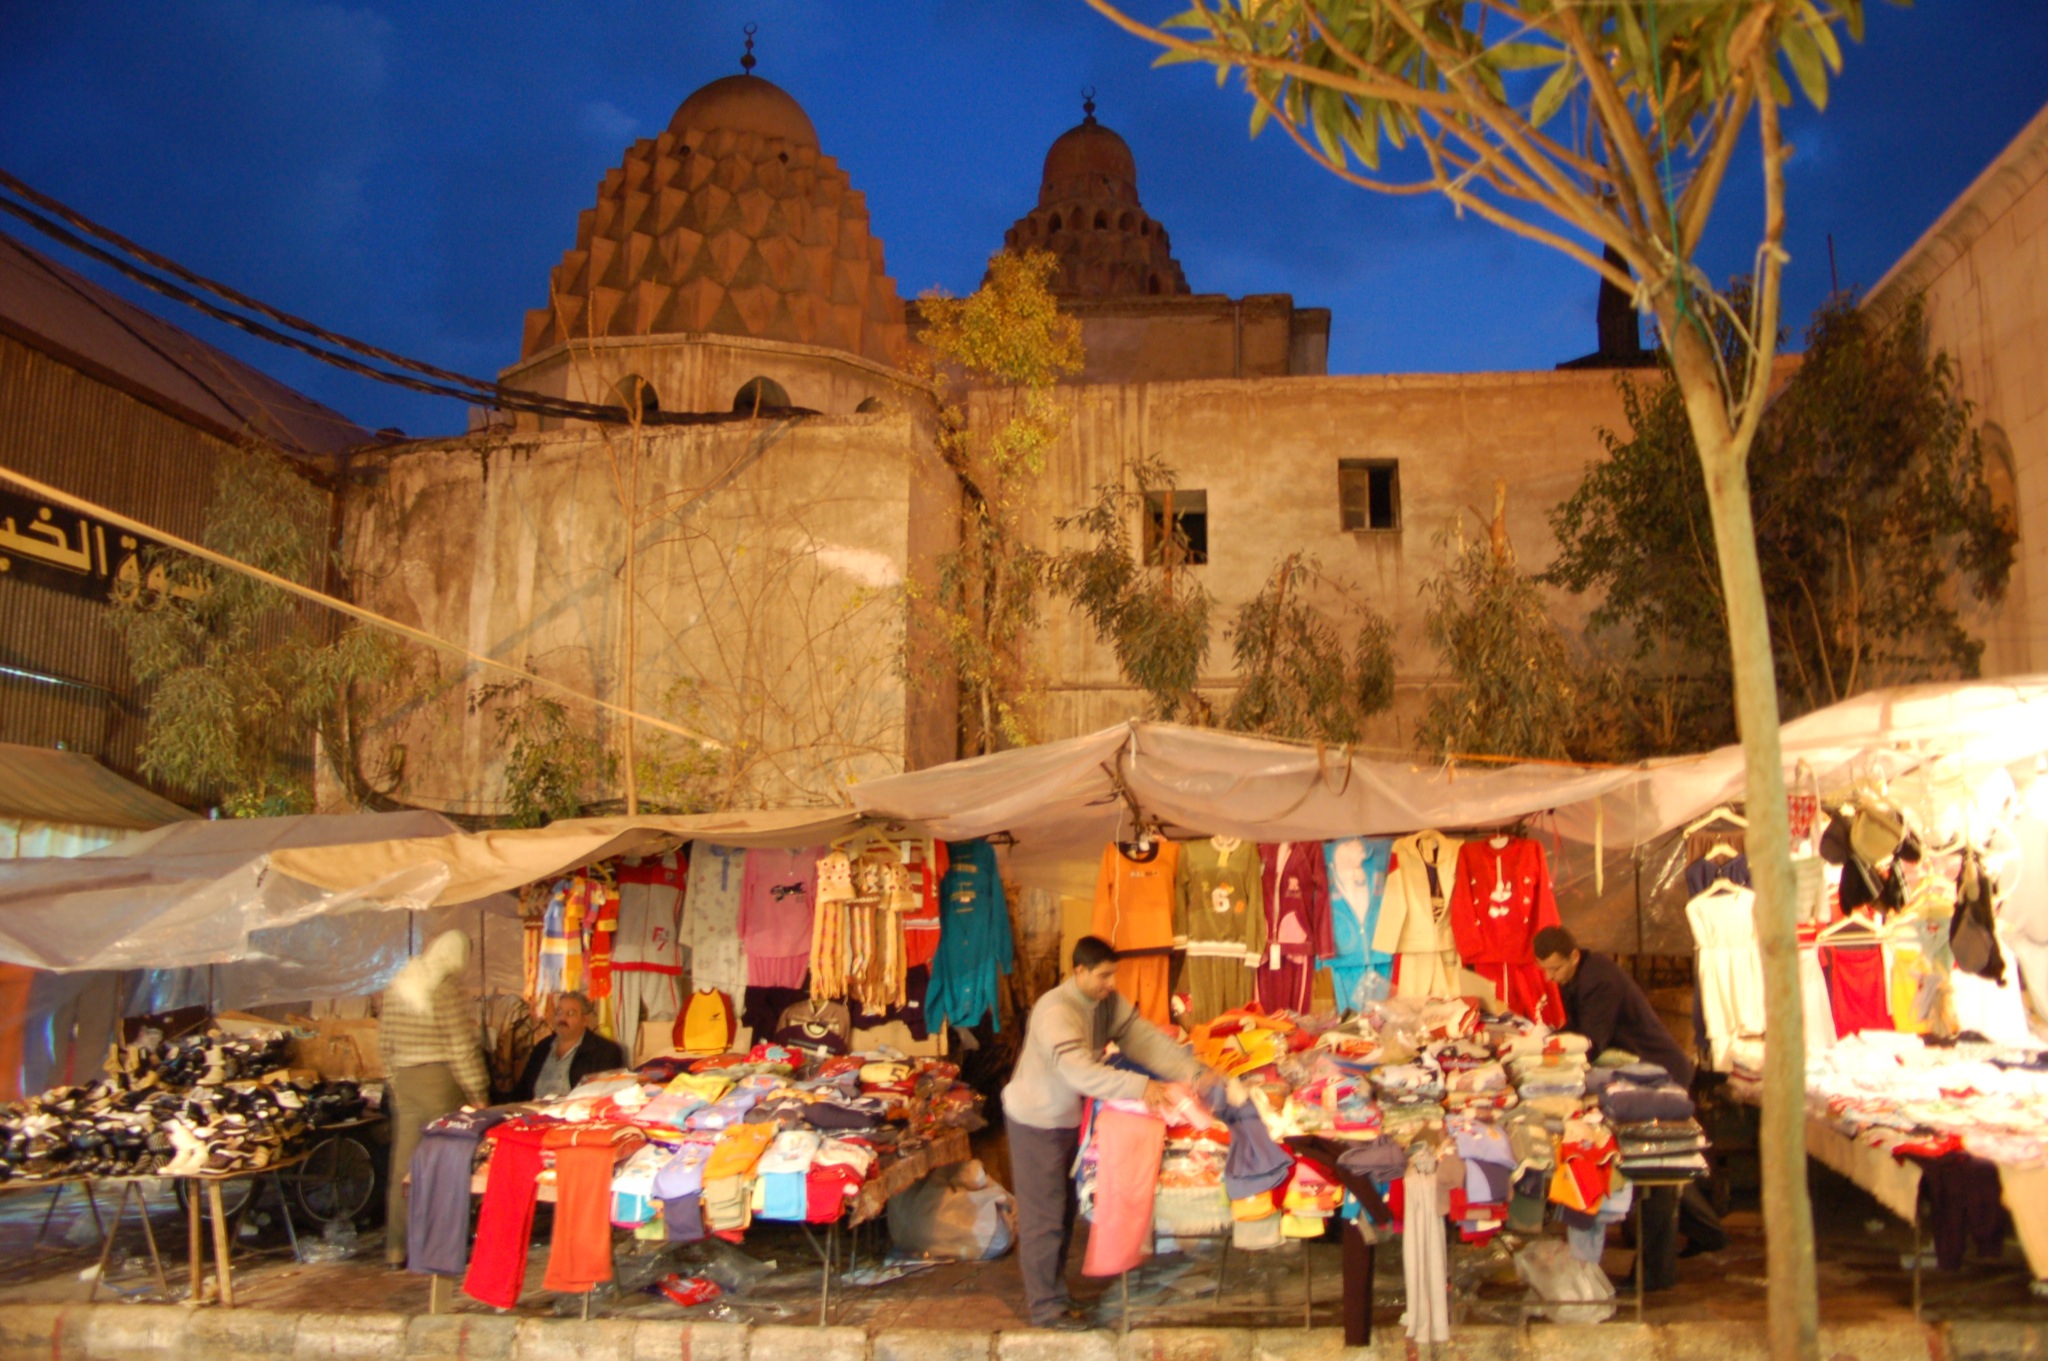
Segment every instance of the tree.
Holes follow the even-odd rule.
[[[1221,720],[1224,728],[1292,739],[1351,744],[1363,739],[1366,719],[1391,707],[1394,688],[1393,625],[1342,583],[1327,576],[1315,558],[1294,552],[1278,563],[1259,593],[1240,606],[1228,631],[1240,686]],[[1309,591],[1319,587],[1338,596],[1348,644],[1334,621],[1308,598]]]
[[[1438,540],[1450,550],[1446,569],[1426,582],[1426,631],[1453,683],[1432,693],[1419,734],[1423,748],[1443,761],[1463,755],[1517,756],[1555,759],[1567,757],[1578,708],[1576,669],[1569,645],[1552,620],[1537,582],[1520,572],[1505,529],[1505,482],[1497,482],[1495,516],[1487,539],[1468,541],[1458,520]]]
[[[1170,505],[1177,475],[1160,459],[1149,455],[1130,460],[1119,469],[1118,479],[1099,485],[1094,503],[1054,522],[1057,530],[1078,530],[1088,537],[1085,546],[1063,549],[1046,557],[1041,573],[1049,585],[1087,615],[1100,640],[1111,647],[1122,677],[1148,696],[1152,718],[1206,725],[1214,720],[1212,707],[1197,689],[1209,646],[1209,621],[1214,599],[1193,573],[1184,569],[1189,546]],[[1142,543],[1134,541],[1132,523],[1151,512],[1147,492],[1161,492],[1167,504],[1161,515],[1158,571],[1141,561]]]
[[[929,351],[933,383],[940,396],[938,450],[959,479],[964,499],[960,546],[941,560],[931,614],[962,694],[960,748],[963,754],[982,754],[1033,740],[1039,689],[1026,648],[1039,619],[1043,556],[1029,547],[1023,518],[1047,448],[1056,434],[1052,385],[1083,366],[1079,322],[1060,313],[1048,285],[1058,261],[1049,251],[1000,252],[991,257],[982,287],[964,300],[928,293],[920,302],[925,323],[918,339]],[[983,400],[994,424],[978,430],[969,422],[961,380],[988,393]]]
[[[592,791],[616,776],[619,760],[593,733],[593,724],[578,722],[564,701],[552,695],[535,695],[526,681],[486,682],[470,698],[471,713],[489,711],[506,754],[503,778],[507,826],[541,827],[556,819],[579,816],[586,810]]]
[[[1924,316],[1917,300],[1888,322],[1870,316],[1847,294],[1825,303],[1811,322],[1801,367],[1772,404],[1760,430],[1752,489],[1762,579],[1783,707],[1803,713],[1872,687],[1976,673],[1983,647],[1965,625],[1965,610],[2002,597],[2017,540],[2009,515],[1994,502],[1982,451],[1948,356],[1927,349]],[[1547,579],[1601,597],[1590,622],[1623,633],[1653,670],[1726,683],[1725,607],[1707,547],[1708,495],[1676,385],[1668,373],[1652,385],[1620,380],[1630,435],[1601,432],[1610,457],[1590,467],[1578,491],[1551,513],[1560,551]],[[1723,704],[1706,720],[1722,732],[1733,732],[1733,713]]]
[[[408,668],[404,650],[386,635],[355,624],[335,629],[331,616],[308,609],[276,586],[182,553],[152,549],[148,583],[114,600],[109,619],[128,650],[132,675],[150,694],[140,770],[170,787],[217,804],[231,816],[276,816],[312,811],[314,736],[347,789],[357,785],[352,739],[357,690],[397,681]],[[200,540],[201,545],[276,576],[313,586],[327,569],[328,498],[276,454],[248,448],[224,456]]]
[[[1201,0],[1162,29],[1127,16],[1110,0],[1087,0],[1114,23],[1164,49],[1161,61],[1212,63],[1221,83],[1235,70],[1252,100],[1252,131],[1275,122],[1319,165],[1362,188],[1397,194],[1441,193],[1461,211],[1562,252],[1626,291],[1658,320],[1702,467],[1726,618],[1735,706],[1745,751],[1749,831],[1770,1030],[1762,1134],[1771,1352],[1780,1361],[1817,1355],[1817,1306],[1804,1147],[1803,1063],[1794,897],[1772,646],[1749,498],[1749,456],[1767,400],[1778,327],[1787,156],[1779,115],[1796,85],[1819,108],[1842,59],[1836,26],[1860,39],[1864,0],[1339,0]],[[1718,291],[1694,262],[1727,172],[1753,121],[1765,190],[1754,290],[1745,307]],[[1715,327],[1740,338],[1732,364]]]

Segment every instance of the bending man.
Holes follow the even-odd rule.
[[[1041,997],[1032,1009],[1024,1042],[1012,1079],[1002,1094],[1017,1211],[1018,1249],[1030,1322],[1037,1327],[1072,1329],[1086,1326],[1068,1297],[1063,1278],[1077,1209],[1072,1174],[1084,1097],[1143,1100],[1156,1110],[1168,1100],[1162,1083],[1139,1073],[1109,1066],[1102,1059],[1111,1042],[1131,1061],[1165,1080],[1190,1082],[1205,1089],[1218,1078],[1115,992],[1116,950],[1105,940],[1089,935],[1075,944],[1070,978]]]

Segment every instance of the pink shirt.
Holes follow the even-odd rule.
[[[802,987],[811,954],[813,913],[820,848],[785,850],[756,848],[748,851],[741,885],[738,930],[745,947],[748,987]]]

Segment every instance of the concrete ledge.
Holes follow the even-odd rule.
[[[384,1313],[297,1313],[114,1303],[0,1306],[0,1361],[1407,1361],[1414,1354],[1398,1327],[1380,1327],[1370,1348],[1346,1349],[1338,1330],[1165,1328],[1071,1333],[1013,1330],[812,1328],[661,1320],[578,1320],[471,1313],[423,1317]],[[1732,1361],[1766,1354],[1762,1319],[1748,1323],[1473,1326],[1457,1328],[1435,1361]],[[1821,1329],[1820,1354],[1829,1361],[2048,1361],[2048,1320],[1927,1325],[1876,1322]]]

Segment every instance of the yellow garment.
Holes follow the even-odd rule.
[[[1924,1033],[1928,1028],[1925,1022],[1916,1017],[1914,1005],[1923,971],[1923,957],[1917,946],[1899,944],[1893,946],[1889,984],[1889,1005],[1895,1030],[1904,1033]]]
[[[700,1097],[707,1103],[715,1103],[723,1098],[733,1085],[731,1079],[712,1073],[700,1074],[680,1074],[667,1084],[665,1091],[674,1094],[692,1094]]]
[[[706,1185],[715,1180],[749,1176],[779,1131],[779,1126],[773,1122],[766,1121],[752,1124],[743,1123],[729,1127],[723,1134],[704,1167],[704,1178]]]
[[[1320,1238],[1325,1231],[1326,1221],[1321,1217],[1283,1214],[1281,1221],[1281,1232],[1283,1237],[1302,1239]]]
[[[1269,1191],[1252,1196],[1231,1200],[1231,1211],[1234,1221],[1249,1222],[1261,1220],[1273,1214],[1275,1209],[1273,1199]]]

